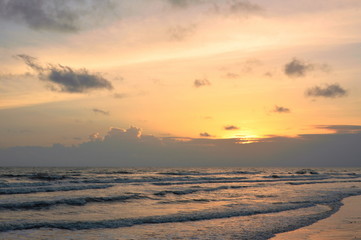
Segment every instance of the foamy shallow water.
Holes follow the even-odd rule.
[[[341,206],[340,201],[346,196],[361,195],[361,169],[329,169],[255,168],[155,169],[87,168],[0,168],[0,238],[5,239],[268,239],[276,233],[288,231],[308,225],[333,213]]]

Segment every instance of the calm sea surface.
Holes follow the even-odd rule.
[[[152,168],[146,169],[134,168],[0,168],[0,239],[177,239],[268,239],[276,233],[293,230],[327,217],[340,207],[342,198],[361,194],[361,168],[346,169],[254,168]]]

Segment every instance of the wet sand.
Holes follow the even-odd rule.
[[[361,240],[361,196],[354,196],[345,199],[342,201],[344,205],[340,209],[340,210],[328,218],[324,219],[309,226],[302,228],[289,232],[277,234],[274,238],[271,238],[271,240],[335,240]]]

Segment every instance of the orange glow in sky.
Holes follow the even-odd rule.
[[[301,134],[325,133],[315,125],[361,125],[361,96],[360,79],[361,33],[360,2],[355,0],[317,2],[306,0],[299,3],[276,0],[268,1],[245,1],[237,8],[230,6],[237,1],[195,1],[183,6],[176,5],[173,1],[157,0],[152,1],[116,3],[112,9],[103,9],[104,13],[91,18],[91,14],[79,16],[79,22],[68,23],[66,19],[57,19],[54,25],[43,24],[36,27],[22,19],[2,19],[1,25],[4,30],[0,39],[1,64],[0,77],[0,114],[1,134],[5,138],[0,143],[2,147],[33,144],[48,145],[57,142],[65,144],[77,144],[87,141],[89,135],[96,132],[106,133],[110,126],[122,127],[135,126],[141,127],[145,133],[163,137],[198,138],[238,138],[251,140],[270,136],[297,136]],[[28,61],[19,55],[28,55]],[[233,124],[234,129],[224,129]]]

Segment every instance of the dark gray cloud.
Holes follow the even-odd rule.
[[[231,125],[224,126],[224,129],[227,130],[238,130],[239,128],[239,127],[232,125]]]
[[[285,64],[284,69],[284,73],[290,77],[301,77],[305,76],[308,72],[315,71],[329,72],[331,71],[331,67],[327,64],[320,64],[308,63],[302,60],[295,58],[293,58],[289,63]]]
[[[359,125],[318,125],[317,128],[321,129],[325,129],[334,131],[335,133],[342,134],[352,134],[361,133],[361,126]]]
[[[103,18],[107,15],[111,15],[114,4],[111,0],[104,0],[100,1],[92,0],[61,0],[63,1],[55,0],[0,0],[0,19],[7,21],[11,21],[25,24],[29,27],[36,30],[58,31],[63,32],[75,32],[83,28],[84,22],[91,21],[95,20],[94,23],[99,22],[99,17]],[[86,21],[82,18],[88,19]]]
[[[210,133],[204,132],[199,134],[201,137],[212,137],[212,135],[208,134]]]
[[[131,167],[181,167],[242,166],[259,166],[263,167],[270,166],[278,167],[283,166],[293,167],[297,166],[324,167],[360,167],[361,147],[360,149],[361,133],[349,134],[308,134],[293,138],[276,136],[256,140],[248,144],[238,144],[250,142],[248,139],[237,138],[225,139],[201,138],[159,138],[149,135],[144,135],[139,128],[132,127],[127,129],[111,128],[103,138],[97,133],[91,135],[89,140],[78,145],[67,147],[56,143],[51,147],[16,147],[0,149],[0,166],[108,166]]]
[[[92,111],[97,114],[108,115],[110,114],[109,111],[101,110],[103,109],[93,108]]]
[[[24,61],[24,63],[34,70],[38,72],[40,72],[44,71],[44,69],[37,61],[37,59],[31,56],[23,54],[20,54],[16,56],[18,57]]]
[[[314,65],[312,64],[306,63],[301,60],[294,58],[291,62],[287,63],[284,68],[284,70],[285,74],[291,77],[300,77],[305,76],[305,74],[309,71],[315,70],[314,69]]]
[[[323,87],[317,86],[307,89],[305,93],[307,95],[305,96],[314,97],[322,97],[331,98],[342,97],[346,96],[348,92],[338,84],[336,83],[334,84],[327,84]]]
[[[79,30],[76,24],[78,17],[77,13],[73,11],[67,3],[70,1],[35,0],[0,0],[0,18],[4,19],[13,20],[18,22],[22,22],[26,23],[29,27],[35,29],[39,29],[61,31],[66,31],[70,32]]]
[[[170,40],[177,41],[182,41],[186,39],[194,34],[196,29],[196,25],[192,24],[193,25],[185,26],[181,26],[179,25],[171,27],[168,30],[168,34],[170,38]]]
[[[290,113],[290,109],[285,107],[279,106],[276,105],[273,110],[272,112],[281,113]]]
[[[206,79],[196,79],[194,82],[194,87],[198,88],[200,87],[207,86],[211,85],[210,81]]]
[[[44,81],[50,84],[50,89],[54,91],[66,92],[71,93],[81,93],[88,92],[92,90],[96,90],[105,89],[109,90],[113,89],[112,83],[104,78],[99,74],[93,74],[89,73],[87,69],[79,69],[75,70],[70,67],[61,65],[55,65],[49,64],[45,67],[44,67],[38,63],[36,58],[27,55],[21,54],[16,56],[21,59],[31,68],[38,73],[39,79]]]

